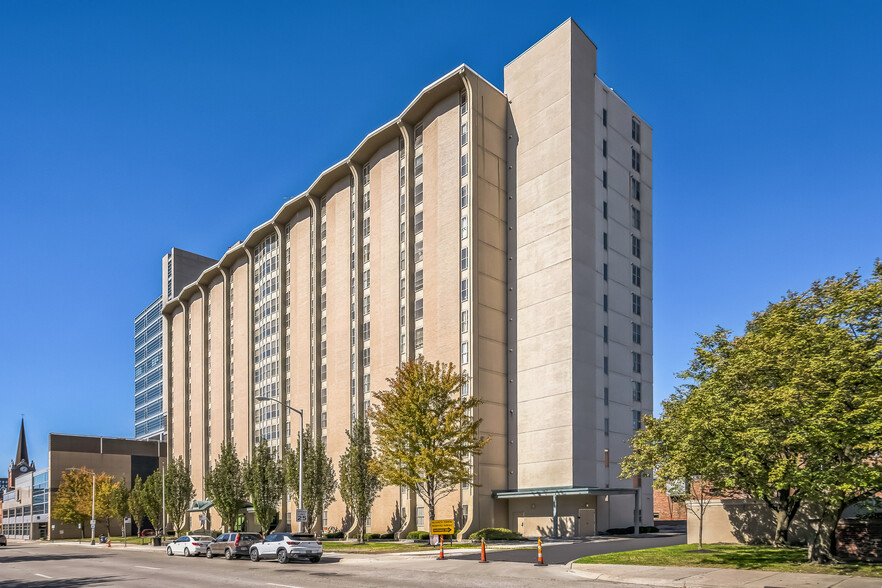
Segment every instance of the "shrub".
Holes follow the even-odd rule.
[[[379,538],[382,539],[394,539],[394,533],[383,533],[385,534],[381,534]]]
[[[365,535],[365,539],[368,540],[375,540],[381,538],[380,534],[376,533],[366,533]]]
[[[606,531],[606,534],[613,535],[625,535],[634,533],[634,526],[619,528],[611,528]],[[640,526],[640,533],[659,533],[658,528],[651,526]]]
[[[342,532],[333,532],[324,534],[324,537],[328,539],[341,539],[343,538],[345,534],[341,531]]]
[[[501,540],[521,540],[525,538],[519,533],[503,528],[486,528],[475,532],[470,535],[469,539]]]
[[[407,538],[413,540],[429,540],[429,533],[424,531],[413,531],[407,534]]]

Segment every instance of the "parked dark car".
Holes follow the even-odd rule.
[[[241,556],[248,556],[250,548],[253,544],[262,541],[263,537],[258,533],[233,532],[223,534],[217,537],[208,547],[206,555],[209,558],[222,555],[227,559],[239,558]]]
[[[0,545],[5,546],[7,546],[7,539],[5,535],[4,534],[0,534]]]

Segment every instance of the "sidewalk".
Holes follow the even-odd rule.
[[[568,565],[571,572],[587,579],[650,586],[687,587],[693,588],[706,587],[807,588],[882,588],[882,578],[873,578],[842,575],[813,574],[714,568],[638,566],[593,564],[573,564]]]

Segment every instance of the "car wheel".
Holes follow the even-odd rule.
[[[173,554],[172,548],[173,547],[169,546],[167,548],[167,554],[168,556],[172,556]]]
[[[320,561],[321,557],[320,556],[318,557],[311,557],[310,560],[313,563],[317,563]]]
[[[206,551],[206,557],[207,559],[211,559],[213,556],[212,552],[210,548],[209,547]]]
[[[183,554],[185,557],[189,557],[190,555],[189,549],[185,547],[183,553]]]
[[[280,549],[277,553],[277,557],[278,561],[280,564],[284,564],[288,562],[289,561],[288,554],[284,549]]]
[[[256,562],[258,562],[260,558],[259,554],[257,550],[258,549],[254,549],[250,550],[250,557],[251,561]]]
[[[224,553],[224,555],[225,559],[229,560],[233,559],[233,555],[231,550],[228,548],[227,548]]]

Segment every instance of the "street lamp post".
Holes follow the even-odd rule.
[[[91,545],[95,545],[95,512],[96,490],[96,474],[92,471],[92,514],[90,523],[91,531]],[[65,468],[65,471],[79,471],[81,468]]]
[[[266,396],[256,396],[254,400],[263,401],[271,401],[279,404],[298,414],[300,417],[299,455],[299,480],[298,503],[298,510],[302,509],[303,487],[303,442],[304,420],[303,411],[296,409],[285,403],[277,399]],[[301,534],[303,531],[303,522],[299,523]]]

